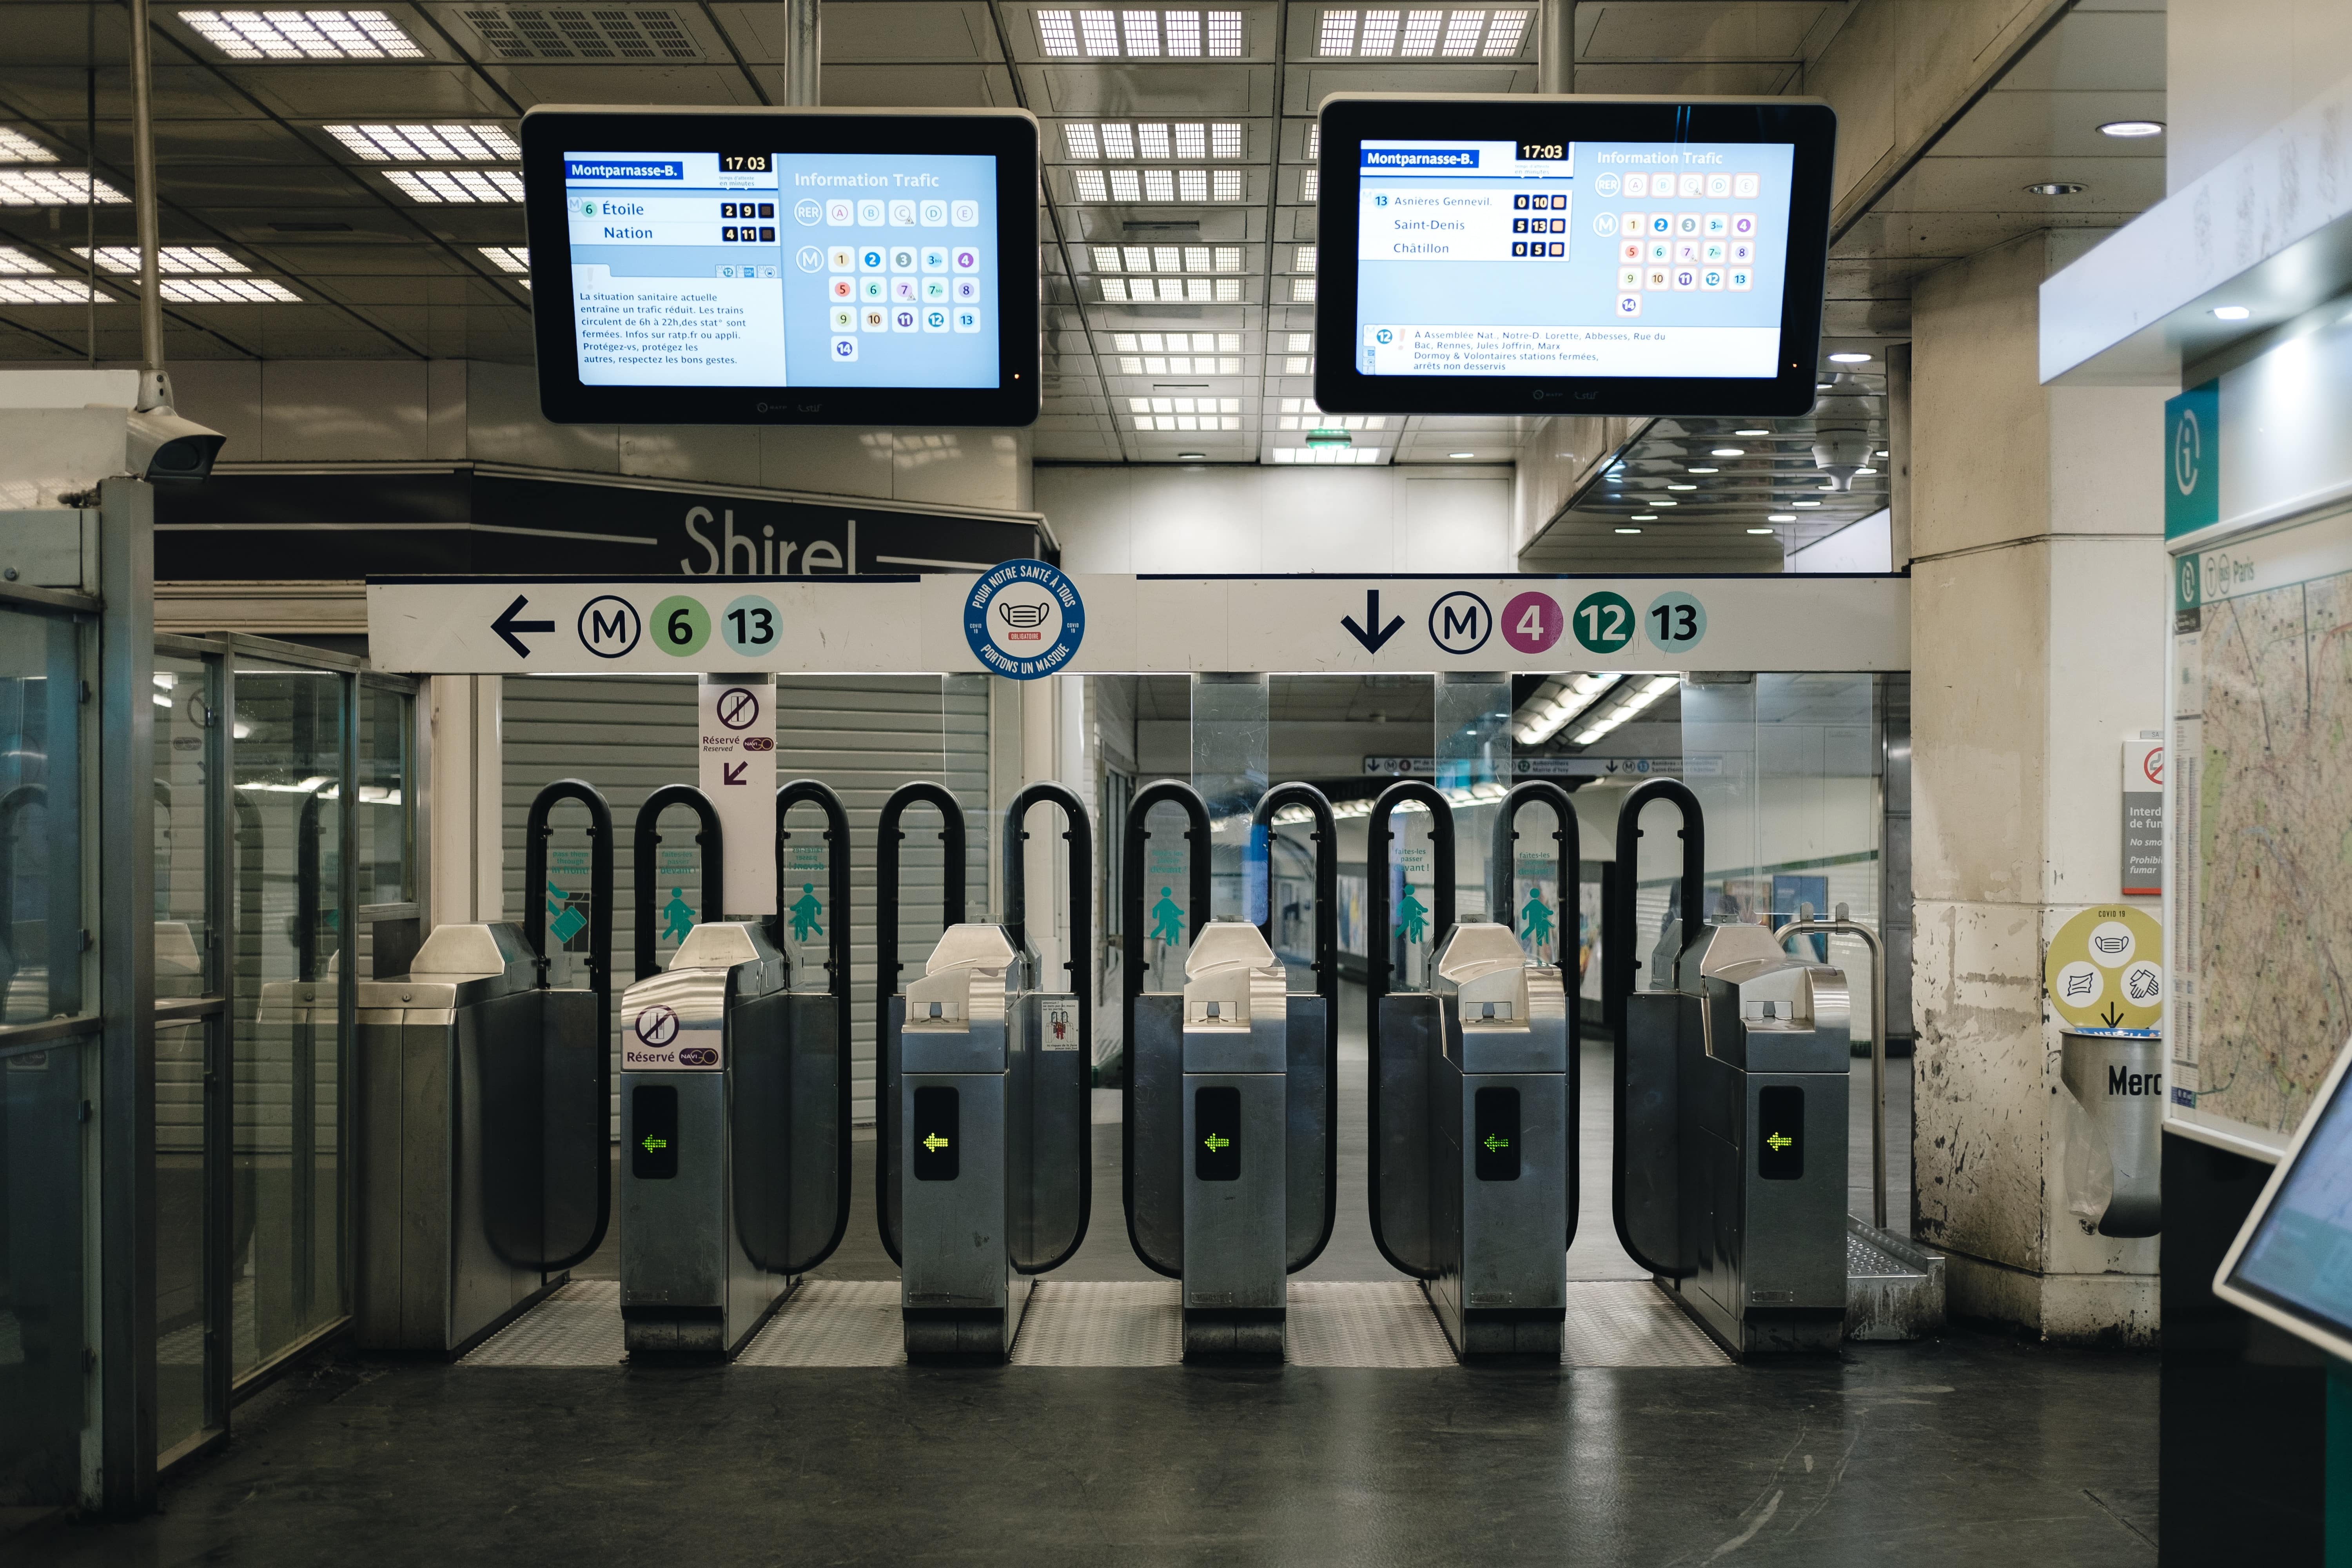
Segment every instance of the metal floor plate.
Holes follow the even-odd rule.
[[[1014,1365],[1061,1367],[1168,1367],[1181,1363],[1181,1326],[1175,1282],[1089,1282],[1041,1280],[1011,1358]],[[1295,1281],[1290,1287],[1286,1360],[1294,1365],[1399,1370],[1448,1367],[1454,1361],[1436,1319],[1414,1283]],[[897,1282],[819,1280],[807,1281],[751,1339],[734,1364],[762,1368],[895,1366],[906,1363]],[[1646,1281],[1570,1281],[1561,1363],[1572,1367],[1726,1367],[1730,1360],[1669,1300]],[[625,1360],[616,1280],[572,1281],[462,1359],[463,1366],[609,1367]]]

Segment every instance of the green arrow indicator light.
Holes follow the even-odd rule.
[[[1203,1141],[1206,1147],[1213,1152],[1231,1146],[1231,1141],[1216,1134],[1212,1134]]]
[[[1491,1152],[1496,1152],[1509,1146],[1509,1141],[1496,1134],[1490,1134],[1483,1142],[1485,1147]]]
[[[936,1133],[930,1133],[922,1142],[925,1148],[934,1153],[950,1145],[950,1140]]]
[[[1777,1152],[1793,1145],[1794,1140],[1787,1135],[1776,1133],[1768,1137],[1766,1141],[1768,1146]]]
[[[668,1141],[649,1135],[644,1139],[642,1146],[649,1152],[668,1148]]]

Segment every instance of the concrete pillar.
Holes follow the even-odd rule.
[[[424,826],[428,868],[426,931],[438,924],[499,921],[504,918],[501,816],[502,766],[499,742],[499,709],[503,680],[498,676],[436,676],[428,679],[421,700],[430,716],[430,752],[425,771],[429,783]]]
[[[2059,1030],[2042,996],[2042,956],[2060,923],[2084,907],[2119,900],[2121,741],[2161,723],[2167,576],[2161,548],[2161,391],[2042,387],[2037,381],[2038,284],[2099,236],[2035,235],[1937,271],[1916,287],[1910,408],[1916,968],[1915,1229],[1920,1239],[1948,1253],[1951,1310],[2020,1325],[2054,1341],[2147,1342],[2157,1331],[2158,1241],[2100,1238],[2066,1208],[2066,1096],[2059,1079]]]

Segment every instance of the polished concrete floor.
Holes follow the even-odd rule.
[[[0,1546],[9,1563],[1317,1563],[2146,1564],[2155,1560],[2156,1367],[2152,1357],[2054,1350],[1961,1328],[1933,1343],[1853,1346],[1836,1359],[1706,1369],[1011,1369],[483,1368],[335,1353],[240,1408],[235,1443],[166,1484],[160,1516],[129,1525],[45,1525]],[[1608,1222],[1606,1057],[1586,1053],[1584,1211],[1570,1262],[1581,1278],[1633,1278]],[[1096,1226],[1070,1277],[1140,1278],[1118,1220],[1116,1121],[1097,1125]],[[1386,1279],[1363,1220],[1360,1135],[1344,1150],[1339,1229],[1309,1279]],[[824,1272],[841,1279],[888,1277],[862,1192],[856,1226]],[[1906,1079],[1895,1077],[1889,1130],[1907,1131]],[[1907,1138],[1892,1137],[1895,1190],[1907,1191]],[[1868,1114],[1857,1097],[1857,1166],[1868,1171]],[[1360,1051],[1346,1091],[1361,1104]]]

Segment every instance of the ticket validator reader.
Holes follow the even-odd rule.
[[[589,985],[584,989],[550,986],[544,897],[528,898],[524,923],[441,925],[418,947],[406,977],[358,982],[359,1168],[353,1186],[361,1205],[354,1334],[362,1347],[459,1354],[531,1304],[601,1247],[611,1218],[610,1057],[613,826],[606,802],[585,782],[563,779],[539,792],[526,824],[526,888],[545,889],[550,812],[567,798],[587,807],[591,845]]]
[[[1732,1355],[1834,1351],[1842,1342],[1847,1311],[1849,996],[1842,971],[1790,955],[1763,925],[1704,923],[1704,825],[1697,798],[1677,780],[1653,780],[1632,791],[1620,811],[1614,879],[1603,911],[1604,1004],[1617,1040],[1612,1210],[1622,1247]],[[1681,814],[1680,912],[1654,951],[1648,986],[1637,988],[1635,900],[1641,810],[1663,799]]]
[[[784,817],[795,804],[817,805],[826,817],[832,898],[827,991],[792,990],[789,962],[763,921],[708,919],[688,931],[666,970],[656,970],[655,917],[660,813],[682,804],[699,817],[704,911],[725,910],[721,829],[714,806],[695,786],[667,785],[650,795],[636,818],[635,980],[622,997],[621,1299],[626,1347],[632,1355],[732,1356],[792,1291],[802,1274],[831,1254],[845,1231],[849,1192],[848,933],[851,922],[846,814],[826,786],[803,779],[777,792],[780,858]]]
[[[1390,1263],[1419,1280],[1458,1358],[1523,1355],[1558,1361],[1566,1306],[1566,1253],[1575,1225],[1577,1170],[1573,1135],[1577,1102],[1568,1002],[1558,966],[1532,964],[1510,925],[1454,921],[1454,855],[1451,808],[1428,784],[1405,780],[1377,798],[1369,826],[1370,1055],[1369,1194],[1374,1239]],[[1434,921],[1426,990],[1391,993],[1389,877],[1391,813],[1409,800],[1430,811],[1434,848]],[[1555,817],[1561,889],[1576,888],[1579,844],[1573,805],[1559,785],[1538,780],[1517,785],[1500,805],[1489,871],[1490,908],[1514,909],[1516,816],[1522,805],[1547,805]]]
[[[1002,1358],[1012,1352],[1037,1277],[1066,1262],[1084,1240],[1091,1208],[1092,831],[1082,802],[1063,785],[1040,782],[1020,791],[1006,812],[1002,924],[961,922],[962,819],[955,799],[940,785],[921,782],[900,789],[886,805],[879,826],[877,920],[883,937],[877,979],[887,991],[898,972],[898,826],[907,805],[925,802],[941,811],[950,864],[946,928],[921,975],[883,1000],[877,1104],[885,1108],[877,1158],[892,1161],[896,1179],[877,1183],[882,1239],[901,1269],[904,1337],[908,1356]],[[1024,823],[1031,807],[1055,805],[1065,816],[1072,956],[1065,962],[1070,990],[1041,990],[1040,960],[1026,937]]]
[[[1131,1244],[1147,1266],[1180,1280],[1186,1357],[1280,1357],[1284,1351],[1287,1275],[1311,1263],[1329,1240],[1336,1198],[1337,837],[1328,801],[1312,786],[1289,783],[1265,794],[1254,815],[1251,871],[1267,925],[1210,919],[1211,826],[1203,800],[1189,784],[1167,780],[1140,790],[1129,806],[1123,848],[1128,949],[1124,964],[1126,1202]],[[1291,804],[1307,807],[1316,824],[1316,993],[1294,995],[1270,946],[1269,858],[1262,851],[1276,812]],[[1146,993],[1143,946],[1146,818],[1159,804],[1177,804],[1188,816],[1190,946],[1181,992]]]

